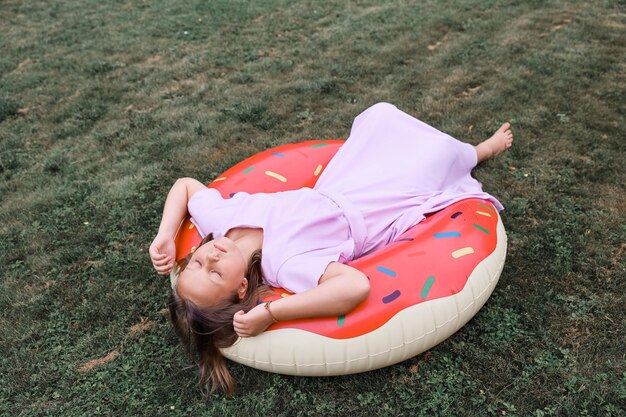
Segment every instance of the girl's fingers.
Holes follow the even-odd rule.
[[[153,259],[153,265],[158,266],[164,266],[169,264],[173,262],[169,256],[166,256],[166,258],[158,259]]]
[[[166,274],[170,272],[173,268],[173,263],[170,263],[163,266],[155,266],[156,271],[161,274]]]
[[[250,335],[250,334],[246,329],[240,328],[235,328],[235,330],[236,334],[240,337],[249,337]]]
[[[240,337],[246,337],[246,333],[245,330],[237,327],[235,327],[235,333]]]
[[[156,271],[161,273],[164,272],[168,269],[168,265],[167,264],[165,265],[153,265]]]
[[[243,317],[245,314],[243,310],[240,310],[234,314],[233,318],[233,322],[235,326],[239,325],[239,326],[243,325]]]
[[[158,253],[154,254],[150,253],[151,258],[155,260],[158,260],[163,259],[169,257],[169,255],[164,253]]]
[[[249,336],[249,332],[246,328],[246,327],[245,323],[243,319],[245,315],[244,311],[242,310],[241,310],[234,314],[233,319],[233,326],[235,331],[239,337],[247,337]]]

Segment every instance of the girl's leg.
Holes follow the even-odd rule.
[[[482,142],[474,147],[477,154],[478,163],[497,155],[512,146],[513,136],[511,129],[510,123],[505,123],[496,131],[492,137]]]

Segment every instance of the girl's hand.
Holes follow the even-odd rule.
[[[158,234],[153,241],[149,249],[149,253],[154,267],[157,272],[162,275],[166,275],[170,273],[174,266],[176,254],[176,248],[173,238]]]
[[[233,321],[234,329],[238,336],[243,337],[248,337],[255,336],[261,333],[270,326],[273,322],[272,318],[269,313],[265,310],[263,304],[259,304],[247,313],[242,310],[238,311],[234,316]]]

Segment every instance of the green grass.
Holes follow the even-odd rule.
[[[214,416],[416,416],[420,415],[565,416],[624,416],[626,407],[625,312],[626,185],[624,128],[626,15],[623,2],[479,0],[410,2],[358,1],[98,1],[88,0],[43,2],[9,0],[1,3],[0,77],[0,414],[8,416],[181,415]],[[481,312],[454,336],[424,354],[391,367],[358,375],[328,378],[287,377],[231,365],[239,386],[234,398],[204,395],[161,310],[165,307],[168,283],[152,271],[146,250],[157,228],[166,191],[178,176],[191,176],[208,181],[241,159],[274,145],[314,138],[346,138],[353,117],[377,101],[387,101],[458,138],[475,144],[508,119],[514,124],[515,148],[477,168],[475,175],[507,208],[503,215],[509,238],[508,258],[499,285]],[[84,365],[97,358],[109,359],[88,369]]]

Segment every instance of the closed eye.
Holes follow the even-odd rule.
[[[221,273],[215,270],[214,270],[209,271],[218,275],[220,279],[223,279],[223,277]],[[197,259],[193,259],[193,262],[195,262],[199,265],[202,266],[202,263]]]
[[[202,269],[203,265],[198,259],[192,259],[189,264],[189,266],[194,265],[193,268],[194,269]]]

